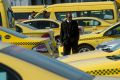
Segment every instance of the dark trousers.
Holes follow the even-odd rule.
[[[66,55],[70,55],[71,49],[73,54],[76,53],[78,53],[78,41],[75,42],[69,42],[66,44],[64,44],[63,49],[63,55],[65,56]]]

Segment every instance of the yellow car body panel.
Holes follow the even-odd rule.
[[[12,6],[12,9],[14,13],[25,13],[23,12],[29,13],[27,12],[31,13],[33,11],[38,12],[42,11],[40,10],[44,8],[44,6],[43,5],[39,6],[41,5],[37,6]]]
[[[84,30],[84,32],[93,32],[98,30],[102,30],[111,25],[111,24],[107,22],[104,20],[98,18],[92,17],[76,17],[78,18],[74,18],[72,19],[77,21],[79,26],[81,26],[82,24],[83,23],[84,23],[83,26],[82,26]]]
[[[61,57],[60,56],[57,60],[61,61],[65,63],[74,62],[76,61],[89,59],[102,57],[115,55],[120,54],[119,51],[120,53],[120,49],[117,50],[113,52],[106,52],[101,50],[97,50],[86,52],[75,54],[70,55]]]
[[[47,28],[50,29],[53,29],[54,33],[55,37],[56,36],[60,35],[60,31],[61,23],[57,21],[50,19],[34,19],[30,20],[26,20],[21,23],[29,24],[30,25],[29,23],[32,22],[42,21],[41,22],[43,21],[44,24],[44,21],[52,22],[56,24],[57,24],[57,27],[59,28],[51,28],[51,26],[48,26],[48,27],[44,29],[40,29],[43,30],[47,30]],[[35,26],[33,26],[33,27],[34,27]],[[32,25],[31,25],[31,26],[32,26]]]
[[[50,40],[51,40],[54,47],[55,49],[56,47],[56,42],[54,37],[54,33],[52,29],[48,29],[47,31],[47,29],[45,30],[31,29],[23,25],[15,23],[17,24],[15,24],[17,28],[18,26],[22,31],[19,33],[23,33],[23,34],[31,37],[35,37],[42,38],[43,35],[45,34],[49,34],[50,36]],[[19,32],[19,31],[18,30],[18,32]]]
[[[36,67],[36,66],[26,62],[22,60],[20,60],[16,58],[6,55],[2,53],[0,53],[0,63],[1,63],[13,69],[14,70],[21,76],[23,80],[38,80],[42,79],[47,80],[54,80],[52,79],[57,80],[65,80],[67,79],[63,77],[51,72],[39,67]],[[48,75],[45,75],[46,74]]]
[[[101,58],[97,58],[84,60],[72,62],[66,63],[68,64],[75,67],[88,73],[92,75],[98,75],[109,76],[120,77],[120,71],[118,70],[120,70],[119,66],[120,66],[119,62],[120,63],[119,57],[118,59],[115,59],[117,60],[110,58],[112,59],[105,58],[107,57],[103,57]]]

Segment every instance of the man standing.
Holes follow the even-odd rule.
[[[79,34],[78,23],[76,21],[72,20],[72,16],[71,13],[67,13],[66,16],[67,19],[61,23],[61,27],[60,36],[61,43],[63,46],[63,55],[66,56],[64,55],[69,55],[71,51],[71,48],[73,53],[77,53],[78,51],[78,46]]]

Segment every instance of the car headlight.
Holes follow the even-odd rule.
[[[48,51],[48,50],[45,44],[41,44],[33,48],[33,50],[39,52],[43,53],[47,53]]]

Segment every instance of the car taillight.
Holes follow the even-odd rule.
[[[50,36],[47,32],[46,34],[44,34],[43,33],[42,38],[50,38]]]
[[[39,52],[43,53],[47,53],[48,51],[48,50],[45,44],[41,44],[38,46],[33,48],[33,50]]]

